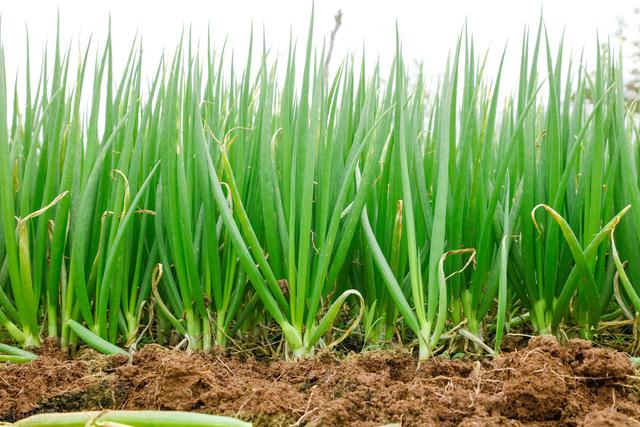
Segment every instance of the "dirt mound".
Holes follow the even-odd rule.
[[[563,346],[551,338],[533,338],[526,348],[482,361],[454,361],[436,357],[418,365],[416,358],[401,352],[367,352],[339,360],[327,355],[299,362],[277,361],[268,362],[226,355],[221,352],[189,354],[171,351],[154,345],[146,346],[129,361],[126,357],[102,357],[91,353],[69,360],[52,351],[28,365],[0,365],[0,420],[10,421],[40,412],[103,409],[154,409],[195,411],[234,416],[254,422],[257,426],[306,425],[312,426],[345,425],[374,426],[384,424],[466,426],[566,425],[575,426],[640,426],[640,388],[629,360],[624,354],[594,347],[586,341],[574,340]]]

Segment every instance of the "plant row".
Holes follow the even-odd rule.
[[[421,359],[438,352],[445,338],[460,334],[488,351],[499,350],[503,335],[514,326],[553,335],[570,329],[590,338],[603,320],[634,319],[640,307],[640,200],[637,120],[624,100],[621,64],[610,50],[598,47],[595,64],[576,62],[548,38],[543,27],[522,37],[519,70],[503,70],[504,56],[491,72],[466,31],[460,36],[436,88],[427,87],[422,71],[406,68],[397,35],[397,54],[390,71],[348,57],[329,74],[326,51],[313,48],[313,19],[305,47],[292,44],[281,59],[264,47],[251,46],[245,63],[238,65],[228,53],[207,43],[204,56],[188,36],[170,59],[164,57],[149,80],[146,76],[141,43],[134,43],[122,72],[114,71],[111,37],[94,56],[90,43],[72,67],[73,50],[56,43],[53,54],[44,53],[40,74],[34,74],[29,61],[21,75],[27,85],[8,86],[4,57],[0,48],[0,322],[10,343],[25,348],[39,345],[46,336],[59,339],[63,349],[83,341],[109,354],[151,339],[163,343],[173,335],[184,339],[190,349],[207,349],[261,336],[281,336],[288,353],[298,358],[337,344],[356,329],[370,346],[400,339],[404,344],[417,343]],[[19,349],[4,345],[4,361],[30,357]],[[505,73],[517,82],[514,90],[500,89]]]

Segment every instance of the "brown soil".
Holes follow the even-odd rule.
[[[523,349],[507,353],[498,358],[479,361],[455,361],[436,357],[418,366],[416,358],[401,352],[370,352],[339,359],[326,355],[300,362],[264,361],[216,353],[190,355],[150,345],[135,354],[131,362],[125,357],[104,357],[89,353],[70,359],[52,349],[45,350],[39,359],[28,365],[0,365],[0,420],[11,421],[39,412],[106,409],[152,409],[197,411],[234,416],[254,422],[256,426],[306,425],[339,426],[343,425],[376,426],[381,424],[467,426],[567,425],[572,426],[640,426],[640,384],[627,357],[621,353],[594,347],[589,342],[574,340],[563,346],[551,338],[535,338]]]

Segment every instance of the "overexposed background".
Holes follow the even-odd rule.
[[[604,40],[616,31],[618,16],[630,16],[637,2],[628,0],[451,0],[445,1],[315,0],[316,43],[319,48],[323,39],[328,40],[337,10],[343,11],[342,25],[336,38],[333,65],[351,53],[359,53],[364,45],[370,61],[379,58],[383,67],[391,62],[394,52],[395,25],[398,21],[403,44],[403,52],[408,63],[423,63],[428,76],[436,76],[443,70],[448,53],[453,47],[462,27],[467,22],[480,52],[490,49],[490,64],[496,64],[505,43],[509,42],[506,78],[515,80],[522,33],[526,25],[535,29],[542,12],[551,40],[559,40],[564,30],[566,46],[577,56],[584,47],[587,61],[595,55],[596,33]],[[151,71],[164,51],[171,53],[184,29],[191,28],[194,40],[205,46],[209,27],[216,46],[220,47],[228,35],[228,45],[243,63],[252,23],[259,37],[264,25],[268,46],[276,54],[286,58],[290,31],[300,44],[305,42],[312,0],[184,0],[180,1],[120,0],[107,1],[77,0],[0,0],[1,31],[9,77],[25,69],[25,27],[29,30],[33,69],[38,69],[42,50],[48,44],[52,50],[56,32],[56,14],[60,15],[62,41],[80,51],[91,35],[96,46],[105,41],[109,14],[112,20],[115,66],[122,65],[137,31],[142,37],[146,63]]]

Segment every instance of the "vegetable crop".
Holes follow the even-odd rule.
[[[59,427],[75,427],[94,426],[115,425],[125,427],[170,427],[174,426],[193,427],[249,427],[253,424],[229,417],[215,416],[206,414],[175,411],[111,411],[77,412],[34,415],[9,425],[20,427],[54,426]]]
[[[284,343],[284,351],[297,359],[337,345],[350,334],[359,333],[368,347],[395,341],[417,346],[420,358],[430,357],[458,336],[491,353],[499,351],[502,337],[517,324],[538,334],[576,333],[590,339],[603,319],[635,319],[640,307],[640,199],[637,119],[624,101],[621,62],[610,49],[598,46],[595,65],[565,54],[562,42],[552,43],[541,22],[537,32],[523,34],[516,91],[504,87],[506,48],[495,67],[478,52],[466,29],[457,40],[437,87],[429,87],[421,70],[406,66],[398,33],[396,57],[390,70],[348,57],[332,71],[326,67],[326,52],[314,43],[313,16],[303,50],[292,40],[284,62],[252,37],[248,56],[241,67],[227,51],[208,40],[203,55],[189,35],[181,40],[172,57],[162,57],[149,81],[145,77],[141,42],[134,42],[122,71],[114,70],[111,36],[94,56],[92,43],[85,47],[76,68],[58,36],[53,53],[45,52],[37,78],[27,60],[23,86],[9,87],[4,55],[0,46],[0,324],[6,332],[0,360],[27,362],[36,356],[25,350],[53,337],[65,348],[84,342],[107,354],[125,353],[144,342],[183,342],[191,349],[209,349],[255,339]]]

